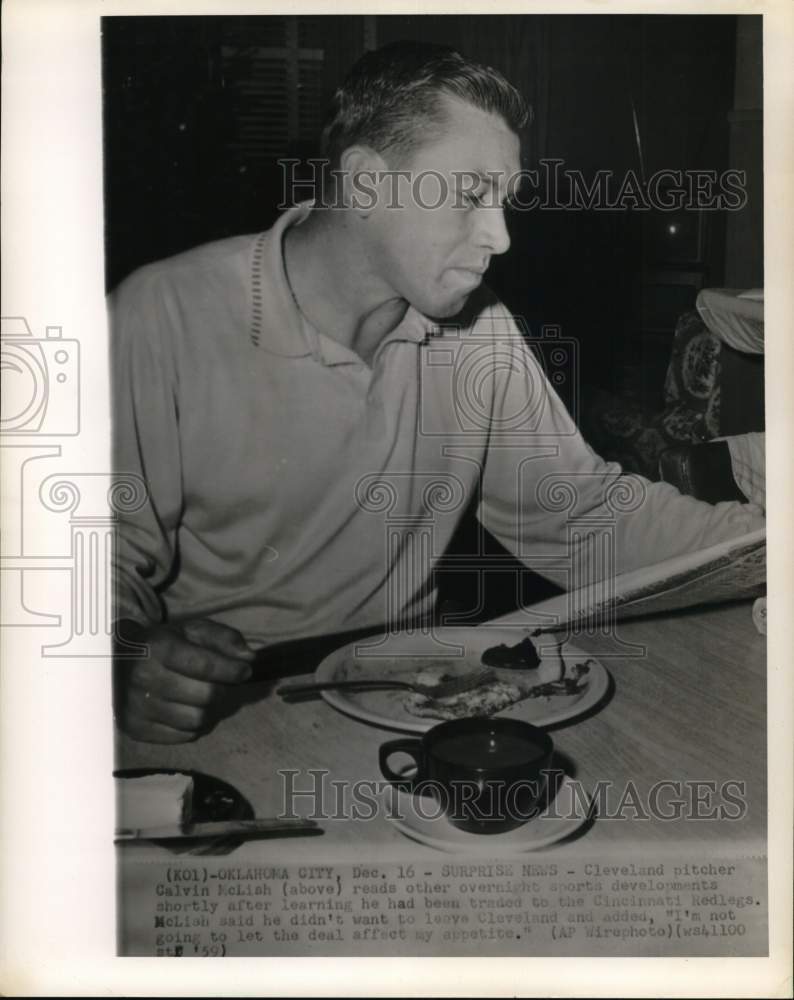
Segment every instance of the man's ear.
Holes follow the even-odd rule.
[[[369,147],[360,145],[350,147],[344,151],[340,159],[339,172],[341,179],[344,205],[352,210],[362,218],[367,218],[382,199],[383,176],[386,169],[386,163],[378,153]]]

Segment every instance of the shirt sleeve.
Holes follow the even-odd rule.
[[[495,348],[492,434],[486,451],[479,517],[484,526],[511,552],[538,573],[567,590],[647,566],[737,537],[765,526],[763,511],[757,505],[728,502],[711,505],[681,494],[672,485],[625,473],[617,463],[604,461],[586,443],[542,368],[543,355],[529,348],[511,319],[494,338]],[[566,349],[564,341],[549,346],[548,356]]]
[[[157,590],[167,581],[175,565],[177,532],[182,504],[178,396],[172,324],[175,316],[156,277],[145,269],[125,281],[109,298],[114,473],[117,477],[134,476],[146,486],[146,500],[136,510],[119,513],[113,542],[114,619],[129,618],[145,623],[161,621],[165,613]]]

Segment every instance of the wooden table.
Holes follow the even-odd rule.
[[[752,624],[750,603],[745,602],[618,624],[620,643],[576,636],[575,644],[599,656],[615,680],[612,694],[597,712],[551,730],[565,768],[590,789],[600,782],[611,782],[612,802],[617,802],[631,782],[642,805],[656,782],[709,782],[716,787],[716,805],[724,782],[743,782],[747,811],[741,819],[640,819],[627,807],[624,820],[597,819],[581,838],[549,848],[550,854],[605,853],[630,860],[643,852],[692,848],[700,858],[727,846],[743,854],[765,854],[766,807],[765,641]],[[148,745],[120,737],[117,757],[118,767],[168,767],[203,771],[230,782],[250,801],[259,816],[280,812],[284,786],[278,769],[299,771],[295,787],[310,787],[310,769],[328,769],[328,781],[380,780],[377,747],[395,735],[346,717],[320,700],[287,705],[275,695],[273,678],[246,685],[235,712],[199,741],[175,747]],[[437,851],[408,841],[382,816],[369,821],[329,820],[323,837],[267,841],[270,855],[329,859],[354,852],[441,857]],[[615,656],[625,650],[623,643],[646,646],[645,656]],[[234,857],[262,850],[262,841],[241,845]],[[701,786],[701,812],[706,811],[710,786]],[[309,670],[306,660],[297,669]],[[694,788],[684,783],[685,795]]]

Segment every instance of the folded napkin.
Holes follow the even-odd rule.
[[[754,290],[744,293],[728,289],[704,289],[697,296],[696,307],[706,327],[732,348],[745,353],[764,354],[764,303],[762,290]],[[756,294],[761,291],[760,297]]]
[[[756,432],[732,436],[725,438],[729,448],[734,479],[748,500],[766,510],[765,479],[765,434]]]

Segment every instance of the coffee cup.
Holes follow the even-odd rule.
[[[395,739],[384,743],[379,750],[379,764],[384,776],[399,787],[415,795],[431,794],[450,823],[465,831],[475,833],[500,833],[516,828],[539,813],[538,805],[545,800],[554,743],[546,732],[530,724],[516,719],[478,717],[451,721],[434,726],[420,738]],[[410,776],[394,771],[388,761],[395,753],[406,753],[416,762],[416,773]]]

